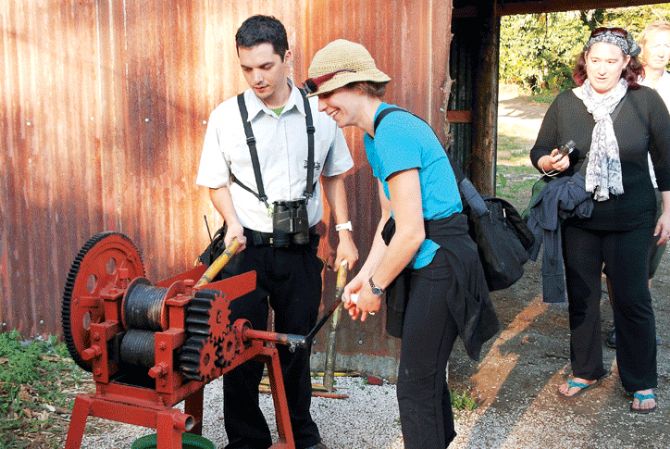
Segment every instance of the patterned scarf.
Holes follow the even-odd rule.
[[[614,131],[611,114],[628,90],[628,84],[624,79],[620,79],[618,84],[605,95],[597,95],[587,79],[582,86],[580,96],[589,113],[591,113],[595,121],[595,125],[593,129],[591,145],[588,155],[588,163],[586,173],[586,191],[594,193],[594,201],[604,201],[609,199],[609,194],[619,195],[624,193],[622,182],[621,162],[619,158],[619,148]]]

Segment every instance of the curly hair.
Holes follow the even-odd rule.
[[[628,88],[634,90],[638,89],[640,86],[638,82],[639,78],[644,77],[644,68],[636,56],[631,56],[628,64],[623,70],[620,77],[623,78],[628,82]],[[587,78],[586,65],[586,55],[589,50],[584,50],[578,55],[575,66],[573,70],[572,78],[578,86],[581,86]]]

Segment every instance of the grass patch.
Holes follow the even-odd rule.
[[[27,341],[22,340],[17,330],[0,334],[0,447],[8,449],[41,448],[54,448],[62,446],[72,404],[73,394],[67,392],[82,381],[85,373],[71,360],[65,344],[59,342],[55,336]]]
[[[529,152],[535,141],[500,133],[498,136],[497,141],[497,164],[520,165],[529,165]]]
[[[496,196],[506,199],[516,207],[520,212],[527,206],[530,199],[532,185],[540,178],[540,175],[534,167],[525,166],[504,165],[500,164],[497,166],[496,181]]]
[[[462,410],[471,411],[477,408],[477,402],[472,396],[469,391],[465,390],[461,391],[456,390],[450,392],[451,398],[451,403],[452,407],[456,410]]]
[[[534,94],[530,96],[531,100],[536,103],[549,104],[553,101],[559,92],[551,90],[543,90]]]

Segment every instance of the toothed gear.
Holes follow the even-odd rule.
[[[112,287],[121,288],[120,269],[127,270],[128,279],[144,276],[145,272],[140,251],[126,235],[118,232],[109,231],[96,234],[90,238],[81,249],[71,265],[65,284],[61,312],[62,327],[65,341],[69,352],[74,361],[84,370],[91,372],[92,368],[91,362],[84,361],[81,356],[82,352],[90,346],[89,331],[89,323],[99,323],[105,320],[102,300],[95,304],[95,300],[100,298],[100,291]],[[87,298],[87,303],[83,304],[82,298]]]
[[[211,308],[209,314],[208,324],[210,329],[210,337],[219,344],[227,333],[230,329],[230,311],[229,304],[222,297],[218,296],[212,301]]]
[[[218,291],[212,290],[197,291],[187,306],[185,322],[187,338],[179,357],[180,370],[187,379],[196,380],[204,380],[211,376],[213,367],[221,367],[222,348],[221,344],[226,334],[230,332],[230,311],[227,303]]]
[[[238,350],[237,340],[235,334],[231,331],[225,335],[221,344],[221,355],[220,364],[222,368],[229,366],[234,358]]]

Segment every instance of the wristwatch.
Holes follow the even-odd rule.
[[[369,284],[371,288],[372,293],[376,296],[382,296],[384,293],[384,289],[377,286],[374,282],[371,276],[369,279]]]

